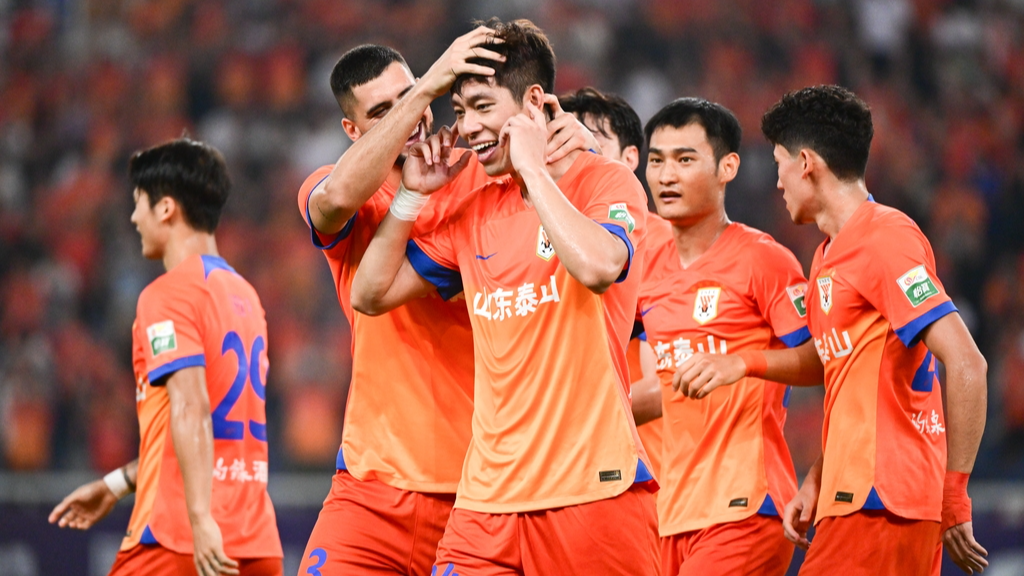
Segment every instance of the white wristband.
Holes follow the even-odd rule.
[[[404,221],[415,221],[424,206],[429,198],[429,195],[406,189],[402,183],[399,188],[391,204],[390,209],[391,213],[397,218]]]
[[[104,476],[103,480],[106,485],[119,500],[123,498],[132,492],[128,484],[124,474],[120,467]]]

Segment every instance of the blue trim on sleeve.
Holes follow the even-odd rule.
[[[648,482],[654,480],[654,477],[648,469],[645,463],[639,458],[635,478],[634,483],[639,483]]]
[[[757,511],[757,514],[769,516],[779,516],[778,512],[773,500],[770,495],[766,493],[765,500]]]
[[[200,256],[204,267],[204,278],[208,279],[209,275],[215,270],[224,270],[237,275],[237,272],[221,257],[213,255],[205,254]]]
[[[647,341],[647,337],[646,332],[642,332],[636,336],[641,341],[645,342]]]
[[[786,386],[782,403],[783,408],[788,408],[790,402],[792,390],[792,386]]]
[[[156,368],[148,373],[148,377],[150,384],[156,386],[159,380],[175,372],[186,368],[199,366],[205,368],[205,356],[201,354],[179,358]]]
[[[326,176],[311,189],[310,193],[307,197],[305,211],[306,222],[309,227],[311,235],[311,240],[314,246],[322,250],[328,250],[332,248],[349,236],[353,228],[358,212],[357,212],[347,221],[345,225],[328,245],[323,245],[314,226],[313,226],[309,210],[309,198],[314,190],[330,176]]]
[[[895,329],[895,332],[901,341],[909,348],[917,344],[920,333],[931,324],[942,317],[958,310],[953,302],[949,301],[939,305],[906,324],[905,326]]]
[[[935,370],[932,369],[932,365],[933,355],[929,350],[926,354],[922,363],[915,373],[914,377],[911,384],[911,390],[918,392],[931,392],[933,388],[933,383],[935,379]]]
[[[811,334],[806,326],[804,326],[793,332],[778,337],[784,344],[790,348],[793,348],[801,345],[811,338]]]
[[[140,544],[149,545],[159,545],[159,543],[156,539],[149,526],[147,524],[140,538]]]
[[[462,277],[459,271],[448,268],[438,263],[428,256],[414,241],[410,240],[407,244],[406,254],[411,265],[417,273],[432,284],[437,287],[439,295],[445,300],[450,299],[463,291]]]
[[[867,510],[885,510],[886,508],[874,487],[872,487],[862,509]]]
[[[614,235],[623,240],[627,247],[628,251],[628,259],[625,267],[619,276],[615,281],[617,283],[624,281],[628,276],[634,252],[634,248],[630,240],[629,240],[627,231],[621,226],[617,224],[605,223],[599,224]]]
[[[347,470],[347,466],[344,459],[343,450],[340,446],[336,458],[336,470]]]

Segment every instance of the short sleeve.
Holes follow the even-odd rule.
[[[754,298],[763,317],[779,340],[789,347],[796,347],[809,340],[811,336],[807,327],[805,297],[807,282],[795,257],[788,249],[768,238],[763,238],[758,241],[756,262],[751,279]]]
[[[163,384],[163,379],[181,369],[198,366],[206,366],[201,327],[199,323],[200,315],[197,308],[201,299],[196,297],[195,291],[181,286],[166,289],[158,285],[150,285],[139,297],[136,322],[149,382],[155,386]]]
[[[303,219],[310,231],[311,241],[314,246],[322,250],[331,250],[341,242],[350,236],[357,220],[364,210],[357,211],[337,234],[324,234],[316,230],[311,221],[309,200],[313,191],[323,185],[333,170],[333,166],[327,165],[316,170],[306,179],[300,187],[298,195],[298,207]],[[372,204],[372,200],[366,204]]]
[[[627,278],[632,266],[636,248],[645,233],[647,216],[646,196],[642,186],[633,173],[624,166],[617,163],[611,163],[596,166],[579,184],[590,188],[594,191],[589,195],[587,203],[581,210],[583,214],[592,219],[624,242],[628,250],[628,261],[616,282],[621,282]]]
[[[408,242],[406,252],[410,264],[419,275],[437,287],[439,295],[446,300],[450,299],[463,291],[463,283],[457,259],[456,233],[455,229],[460,223],[459,212],[442,221],[431,231],[417,236]]]
[[[921,332],[933,322],[946,315],[957,310],[937,277],[933,252],[929,242],[917,226],[910,221],[895,225],[879,226],[870,237],[865,239],[864,258],[868,259],[860,268],[858,291],[887,319],[902,342],[908,347],[916,345]]]

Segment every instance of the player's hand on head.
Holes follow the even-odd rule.
[[[102,479],[79,487],[66,497],[51,512],[48,519],[51,524],[55,523],[61,528],[69,528],[81,530],[87,530],[108,515],[119,500]]]
[[[989,565],[985,557],[989,554],[973,537],[973,522],[966,522],[947,529],[943,535],[943,544],[953,562],[967,574],[980,573]]]
[[[543,110],[527,100],[521,113],[512,116],[503,127],[499,136],[499,146],[507,145],[511,162],[514,169],[520,172],[530,169],[544,170],[546,163],[547,125]]]
[[[684,395],[694,399],[703,398],[720,386],[732,384],[744,376],[746,369],[744,361],[735,355],[712,354],[698,353],[690,356],[679,366],[673,377],[673,388]]]
[[[223,550],[223,539],[221,530],[212,516],[208,515],[192,523],[194,551],[193,560],[199,576],[235,575],[239,574],[238,562],[229,558]]]
[[[442,127],[436,134],[410,148],[403,169],[402,183],[407,189],[425,194],[434,192],[450,182],[467,166],[471,158],[470,153],[464,153],[454,165],[450,163],[451,154],[458,137],[457,128]]]
[[[553,113],[552,121],[547,122],[548,136],[546,151],[546,162],[550,164],[559,161],[575,151],[593,151],[600,154],[601,148],[596,138],[590,130],[572,114],[563,111],[557,97],[552,94],[544,94],[544,104],[550,107]]]
[[[495,31],[485,26],[481,26],[456,39],[442,55],[434,63],[420,81],[433,97],[437,98],[449,90],[458,75],[467,74],[486,76],[494,76],[494,69],[488,66],[470,61],[476,59],[483,59],[504,62],[505,56],[486,47],[484,45],[502,44],[503,40],[495,36]]]
[[[818,496],[818,487],[810,481],[805,480],[804,484],[793,499],[785,506],[782,517],[784,534],[787,539],[802,549],[807,550],[810,544],[807,534],[814,521],[816,513],[816,504]]]

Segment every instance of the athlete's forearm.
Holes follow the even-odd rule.
[[[136,459],[122,467],[126,478],[132,488],[136,487],[138,482],[138,459]]]
[[[639,356],[641,371],[641,378],[633,383],[631,388],[632,410],[635,421],[638,426],[662,417],[662,397],[660,381],[657,371],[657,358],[651,345],[645,341],[639,341]]]
[[[371,129],[354,142],[338,161],[324,184],[313,191],[309,201],[310,217],[315,228],[326,235],[339,232],[360,207],[377,191],[387,178],[411,134],[421,120],[425,110],[433,100],[433,96],[417,84]]]
[[[823,384],[824,376],[824,368],[817,353],[812,339],[794,348],[775,350],[767,350],[763,352],[766,363],[766,368],[764,379],[794,386],[818,386]]]
[[[410,288],[414,278],[408,278],[409,273],[418,276],[409,263],[405,252],[414,222],[399,219],[389,211],[379,227],[362,258],[353,280],[351,297],[353,308],[362,313],[370,315],[377,315],[388,311],[421,294],[415,293]]]
[[[800,488],[808,487],[808,488],[812,487],[816,491],[820,486],[823,467],[823,452],[817,458],[808,471]]]
[[[519,172],[534,207],[560,261],[571,275],[593,292],[600,294],[607,290],[621,274],[629,256],[628,249],[622,241],[603,227],[584,215],[571,204],[544,168]]]
[[[171,416],[170,421],[172,442],[182,476],[186,505],[190,520],[194,524],[210,515],[213,472],[213,446],[212,423],[204,370],[201,366],[179,370],[169,377],[166,384],[170,401]]]

